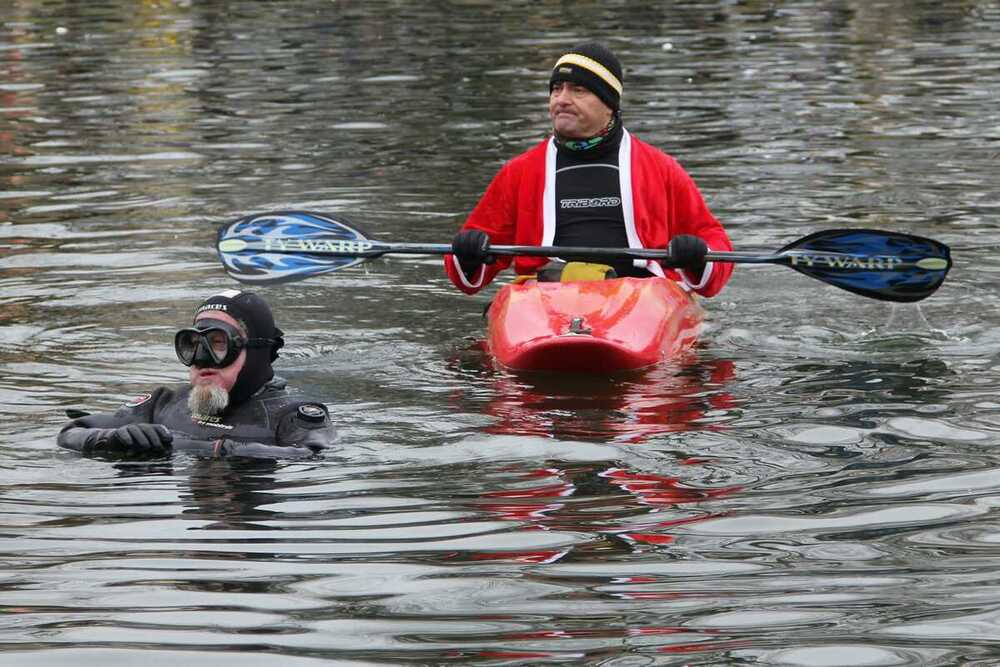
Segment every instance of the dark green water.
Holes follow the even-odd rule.
[[[1000,659],[1000,458],[1000,323],[996,248],[1000,239],[1000,9],[994,1],[588,2],[184,2],[8,0],[0,4],[0,614],[0,663],[22,665],[140,664],[661,665],[988,665]],[[559,382],[515,377],[493,369],[480,350],[482,308],[494,291],[466,298],[444,280],[438,259],[394,257],[314,280],[266,289],[289,341],[279,371],[329,404],[342,435],[340,450],[316,462],[249,464],[189,459],[125,464],[82,459],[53,445],[66,408],[106,410],[153,385],[184,380],[169,340],[201,299],[229,282],[212,252],[216,227],[247,213],[287,207],[347,213],[385,241],[447,242],[501,163],[545,136],[548,69],[561,50],[594,34],[605,39],[626,63],[625,121],[633,133],[673,154],[692,174],[739,249],[772,249],[818,229],[857,226],[916,232],[953,245],[956,265],[943,289],[919,306],[868,301],[778,267],[740,267],[724,294],[706,303],[708,324],[692,363],[616,380]]]

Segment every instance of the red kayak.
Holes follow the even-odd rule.
[[[570,282],[526,282],[502,287],[490,307],[487,340],[488,350],[500,365],[513,370],[603,373],[641,369],[674,357],[694,343],[701,328],[703,312],[694,299],[675,282],[665,278],[620,278],[605,280]]]

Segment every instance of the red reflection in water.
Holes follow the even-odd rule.
[[[472,509],[521,524],[519,530],[561,531],[594,535],[593,541],[561,549],[462,554],[463,559],[549,564],[572,553],[600,552],[600,556],[671,548],[677,539],[674,530],[678,526],[717,517],[719,512],[698,509],[698,504],[724,498],[742,490],[739,486],[701,488],[687,481],[700,475],[668,475],[630,470],[620,462],[562,463],[531,468],[516,467],[483,482],[486,489],[465,503]],[[548,375],[524,376],[501,372],[489,375],[491,392],[482,406],[471,405],[464,395],[453,396],[459,410],[490,413],[496,420],[483,431],[498,435],[528,436],[640,446],[655,436],[692,430],[719,431],[732,416],[736,401],[725,389],[736,373],[731,360],[696,361],[693,356],[685,364],[662,367],[623,377],[560,376]],[[679,469],[712,464],[710,458],[693,456],[663,461]],[[635,598],[663,597],[666,593],[636,592]]]
[[[695,638],[695,640],[655,647],[656,652],[667,653],[691,653],[730,650],[749,647],[752,643],[748,640],[738,640],[723,638],[719,629],[696,629],[679,626],[650,626],[649,627],[625,628],[550,629],[521,632],[505,633],[500,639],[507,641],[529,641],[591,639],[619,639],[626,640],[633,637],[684,636]],[[642,646],[649,647],[648,643]]]
[[[481,411],[496,417],[496,423],[485,430],[490,433],[638,444],[656,435],[692,430],[719,430],[737,403],[724,387],[736,376],[732,360],[712,359],[681,365],[665,365],[641,372],[615,377],[557,375],[553,374],[517,375],[498,371],[491,379],[492,396]]]
[[[629,471],[605,462],[567,467],[510,471],[494,481],[500,488],[481,492],[477,497],[463,501],[471,509],[519,524],[518,531],[557,531],[590,534],[594,536],[590,542],[557,549],[510,550],[453,554],[454,558],[473,561],[501,561],[527,563],[549,563],[557,561],[572,553],[599,552],[604,557],[614,554],[668,548],[678,539],[672,531],[682,525],[703,521],[720,516],[718,512],[698,510],[697,503],[727,497],[742,490],[740,486],[695,488],[676,477]],[[615,597],[664,598],[674,594],[638,591],[634,593],[616,593]],[[640,576],[624,583],[646,583]]]

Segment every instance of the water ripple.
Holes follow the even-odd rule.
[[[586,9],[626,65],[624,119],[635,135],[669,151],[687,168],[740,249],[770,252],[821,228],[870,227],[932,236],[952,245],[955,266],[942,289],[918,305],[868,301],[779,266],[738,267],[725,293],[705,302],[708,326],[690,356],[649,372],[596,381],[525,377],[497,369],[483,350],[483,311],[493,291],[465,298],[441,274],[440,257],[391,257],[304,282],[263,288],[287,337],[275,369],[328,405],[341,435],[339,447],[314,461],[211,461],[178,455],[162,461],[106,462],[54,449],[66,408],[106,411],[154,385],[184,381],[170,336],[209,292],[230,286],[211,248],[219,225],[251,212],[288,208],[347,213],[384,241],[447,242],[500,164],[544,136],[547,67],[580,32],[559,3],[326,3],[139,3],[111,0],[68,11],[69,3],[0,2],[0,515],[5,661],[22,665],[101,663],[283,664],[880,665],[993,664],[997,639],[997,443],[1000,365],[996,182],[999,13],[992,2],[690,3],[603,3]]]

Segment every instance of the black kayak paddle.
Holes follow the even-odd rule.
[[[943,282],[952,264],[949,247],[937,241],[909,234],[869,229],[836,229],[812,233],[772,253],[758,254],[747,252],[708,252],[707,261],[786,266],[810,277],[863,296],[894,302],[916,302],[933,294]],[[345,217],[305,211],[279,211],[243,217],[219,229],[217,251],[228,275],[248,285],[288,282],[337,271],[386,254],[442,255],[451,253],[451,244],[386,243],[370,239]],[[490,253],[496,255],[560,257],[564,259],[654,259],[671,267],[669,251],[662,249],[527,246],[491,245]]]

